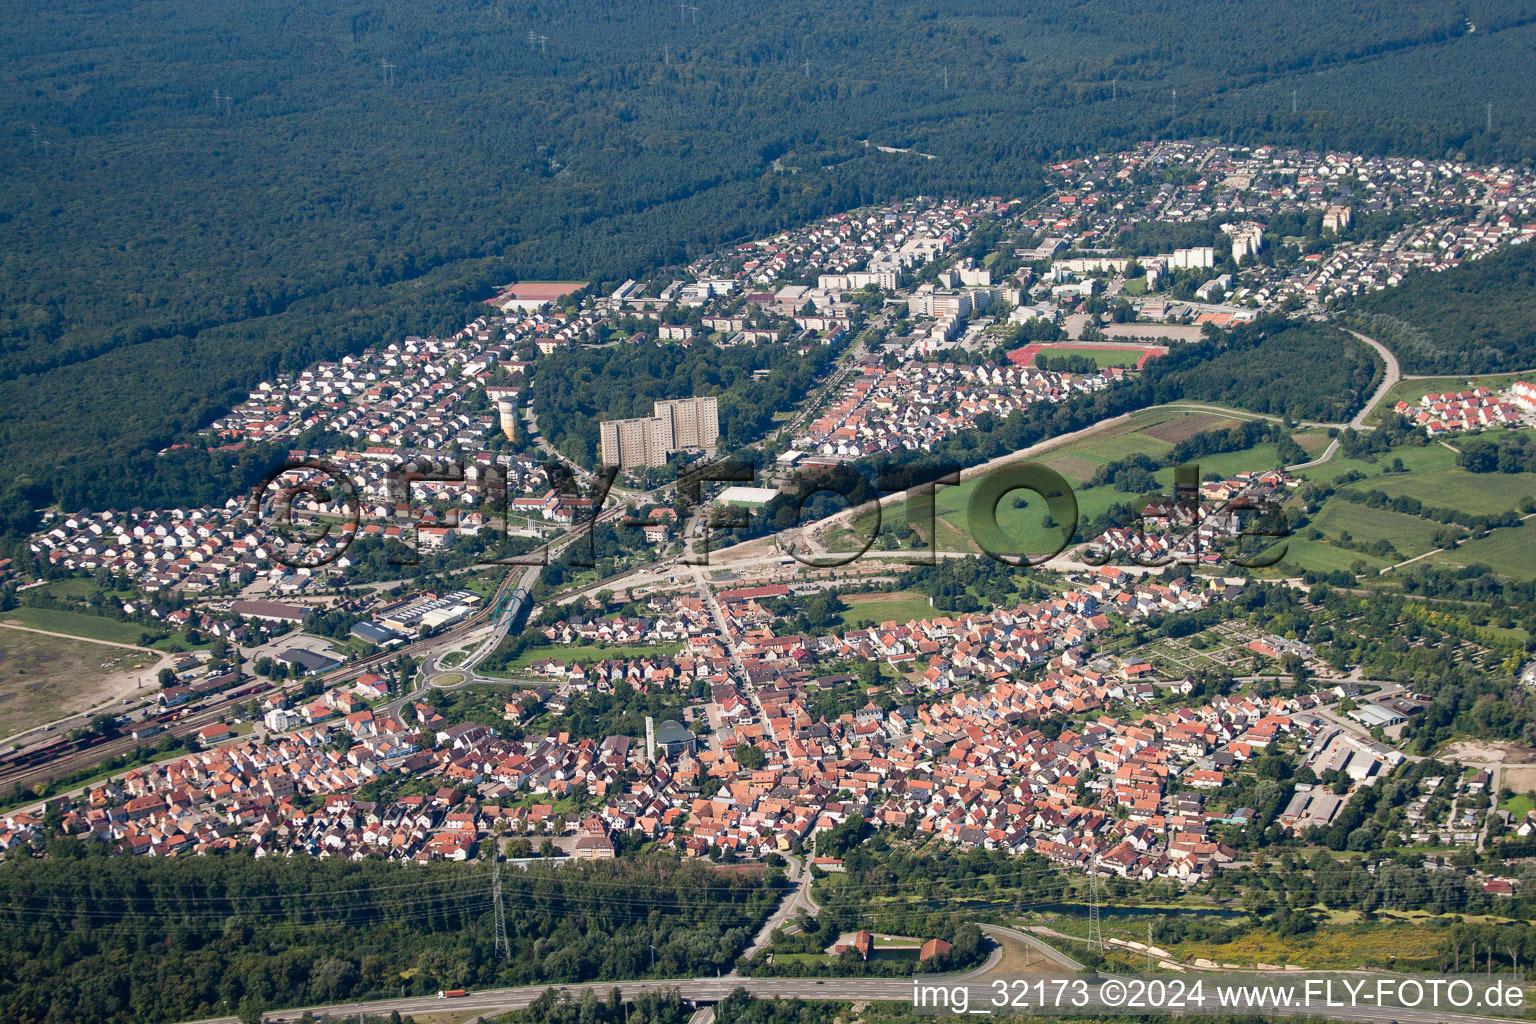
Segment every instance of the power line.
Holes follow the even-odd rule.
[[[1098,898],[1099,884],[1099,858],[1096,854],[1093,859],[1090,875],[1090,897],[1088,941],[1090,948],[1102,953],[1104,945],[1100,919]]]
[[[495,864],[493,876],[493,894],[495,917],[495,932],[496,954],[504,959],[510,959],[510,946],[507,936],[505,924],[500,873],[501,865],[499,859]]]
[[[484,913],[483,900],[490,896],[493,911],[502,919],[500,935],[505,936],[503,897],[498,891],[499,865],[486,887],[483,874],[479,886],[458,891],[395,900],[387,905],[335,908],[335,912],[305,913],[302,908],[262,908],[210,907],[195,913],[167,913],[161,909],[108,908],[98,905],[67,907],[54,906],[0,905],[1,912],[64,928],[70,920],[96,921],[145,931],[235,919],[255,920],[285,918],[307,925],[339,920],[366,923],[388,920],[427,920],[447,914]],[[696,909],[704,904],[724,902],[745,913],[750,892],[740,892],[741,900],[713,901],[697,890],[671,891],[666,898],[639,898],[609,893],[573,893],[564,890],[568,880],[549,877],[561,890],[521,890],[524,895],[577,906],[625,908],[634,913]],[[989,891],[938,894],[939,902],[961,902],[973,906],[979,902],[1020,911],[1036,907],[1060,907],[1059,898],[1029,901],[988,901],[986,897],[1010,891],[1006,886]],[[1089,945],[1104,948],[1097,857],[1089,879]],[[1469,903],[1480,894],[1468,892],[1455,897],[1437,897],[1427,891],[1412,900],[1394,899],[1393,904],[1440,902],[1450,904]],[[12,894],[23,899],[55,900],[74,899],[93,904],[98,895],[52,893]],[[872,922],[905,911],[905,907],[894,906],[882,911],[841,911]],[[1045,878],[1021,882],[1018,888],[1040,893]],[[292,898],[309,894],[270,895],[253,894],[253,898]],[[1072,884],[1065,876],[1054,879],[1063,891]],[[1333,894],[1334,890],[1313,890],[1312,896]],[[133,919],[153,915],[165,923]],[[607,883],[646,888],[643,883]],[[1337,890],[1338,895],[1356,895],[1352,890]],[[242,902],[237,899],[223,899],[224,903]]]

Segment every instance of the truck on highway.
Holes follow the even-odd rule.
[[[464,989],[453,989],[451,990],[440,990],[438,994],[438,998],[456,998],[468,996],[468,991]]]

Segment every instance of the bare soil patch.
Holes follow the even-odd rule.
[[[1175,444],[1203,431],[1232,424],[1237,421],[1219,415],[1197,413],[1145,428],[1140,432],[1152,437]]]
[[[1047,460],[1047,465],[1069,478],[1081,481],[1090,481],[1098,468],[1098,464],[1079,456],[1071,455],[1065,455],[1060,457]]]
[[[1459,740],[1449,744],[1441,751],[1440,758],[1470,762],[1498,762],[1506,764],[1536,764],[1536,749],[1512,742],[1469,740]]]
[[[0,627],[0,736],[11,736],[42,724],[99,707],[106,711],[122,697],[140,695],[155,687],[155,676],[162,656],[83,640]],[[138,689],[138,680],[144,681],[145,690]]]

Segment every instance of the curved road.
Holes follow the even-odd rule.
[[[1348,330],[1350,335],[1374,349],[1383,360],[1385,369],[1382,380],[1373,394],[1346,426],[1357,431],[1373,429],[1364,425],[1366,419],[1399,381],[1403,379],[1398,361],[1394,354],[1378,342],[1356,331]],[[1340,439],[1334,438],[1318,458],[1286,467],[1287,471],[1300,470],[1323,464],[1332,458],[1340,446]]]
[[[1358,340],[1374,349],[1384,362],[1385,369],[1382,381],[1375,392],[1348,425],[1357,431],[1363,428],[1365,419],[1375,407],[1402,378],[1398,360],[1392,352],[1375,340],[1353,330],[1348,330],[1349,334]]]

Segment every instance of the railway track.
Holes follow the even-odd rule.
[[[316,678],[326,689],[388,664],[404,654],[420,659],[454,645],[500,614],[503,633],[531,599],[529,591],[541,565],[512,566],[490,600],[479,611],[444,633],[355,661],[326,673],[288,683],[280,688],[292,696]],[[44,784],[97,765],[110,758],[131,753],[149,744],[130,735],[59,740],[0,756],[0,792]],[[208,697],[195,705],[146,720],[164,724],[167,729],[148,742],[156,742],[162,734],[183,738],[208,725],[224,721],[234,707],[256,693],[246,685]],[[583,536],[585,527],[568,531],[547,545],[551,560]],[[615,505],[596,516],[596,522],[608,521],[622,514],[623,505]],[[522,587],[524,596],[508,607],[507,595]]]

